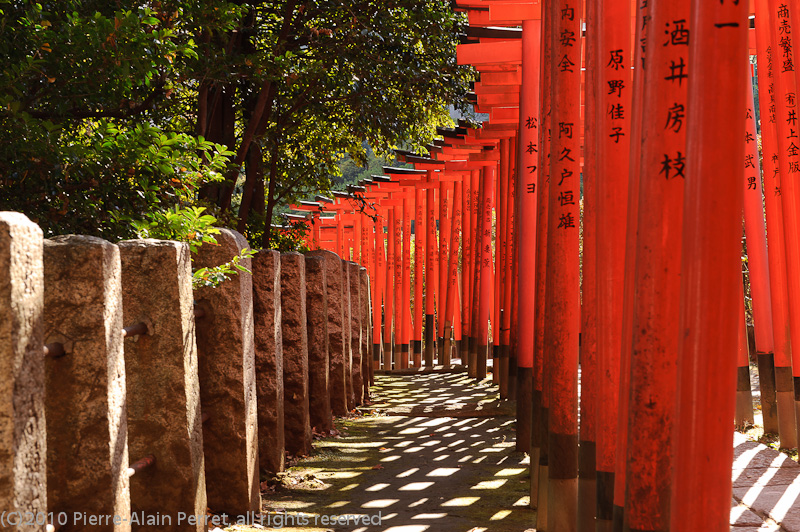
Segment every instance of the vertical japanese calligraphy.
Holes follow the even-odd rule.
[[[792,447],[797,445],[794,417],[794,387],[791,376],[791,352],[789,330],[788,290],[785,263],[785,251],[782,207],[779,194],[780,172],[776,115],[777,111],[774,55],[771,43],[772,12],[767,0],[756,0],[756,36],[759,86],[763,88],[759,100],[761,115],[763,166],[763,191],[769,247],[768,253],[773,336],[773,350],[757,355],[760,379],[764,382],[769,382],[770,352],[774,363],[777,414],[771,414],[769,395],[762,392],[762,409],[765,426],[769,425],[771,430],[779,434],[782,447]]]
[[[672,477],[670,530],[677,532],[696,531],[698,524],[687,522],[686,515],[703,515],[703,530],[725,530],[729,529],[732,449],[730,445],[731,420],[734,415],[736,361],[733,355],[737,350],[741,276],[740,268],[744,146],[742,139],[745,128],[745,81],[747,77],[748,3],[736,0],[723,0],[719,2],[691,2],[690,31],[686,135],[686,177],[684,181],[684,216],[687,221],[682,231],[680,304],[678,358],[677,416],[674,423],[675,461]],[[725,87],[726,98],[717,101],[720,85]]]
[[[800,277],[800,242],[798,238],[800,234],[800,190],[797,183],[797,175],[800,171],[800,142],[798,138],[797,115],[797,82],[792,62],[788,63],[786,57],[795,58],[791,54],[794,50],[791,17],[797,18],[798,14],[790,14],[790,3],[780,0],[769,0],[769,11],[772,16],[770,31],[770,45],[773,51],[781,50],[780,54],[773,55],[773,73],[775,85],[775,112],[777,135],[779,179],[774,193],[778,194],[782,209],[784,240],[784,252],[787,284],[789,329],[791,337],[800,339]],[[800,349],[792,349],[792,371],[795,388],[800,382]],[[786,56],[784,50],[788,50],[791,55]]]
[[[621,494],[615,492],[615,480],[616,468],[623,466],[617,459],[617,449],[625,443],[618,438],[618,417],[620,398],[620,367],[622,343],[623,293],[624,287],[630,152],[631,99],[633,91],[609,91],[610,86],[630,86],[632,57],[631,34],[631,2],[627,0],[595,0],[597,4],[597,30],[598,50],[595,64],[597,69],[596,144],[596,227],[598,241],[603,242],[597,249],[596,265],[597,295],[597,352],[600,395],[605,406],[598,414],[597,435],[597,521],[602,526],[613,519],[614,505]]]
[[[552,129],[551,143],[548,238],[547,247],[545,309],[544,362],[550,369],[544,386],[549,386],[549,405],[547,529],[568,531],[577,529],[577,369],[580,310],[579,281],[579,231],[580,213],[577,203],[560,201],[561,194],[578,191],[580,186],[580,139],[575,125],[580,123],[580,69],[569,66],[581,63],[581,49],[573,43],[565,43],[559,37],[565,30],[579,34],[581,30],[580,11],[581,4],[571,0],[559,0],[552,3],[552,56],[563,58],[551,69],[551,121],[559,127]]]
[[[690,5],[688,0],[677,0],[673,2],[653,4],[647,12],[655,35],[664,35],[647,48],[648,66],[643,73],[643,107],[648,110],[644,115],[642,127],[643,139],[638,166],[640,173],[637,216],[636,256],[633,282],[640,291],[633,302],[631,334],[633,339],[630,363],[630,386],[629,418],[648,430],[627,431],[626,512],[632,529],[668,530],[670,495],[672,429],[677,368],[678,328],[681,256],[679,252],[682,240],[685,167],[686,163],[686,108],[688,84],[669,79],[672,70],[669,65],[676,63],[688,65],[691,28],[689,23]]]

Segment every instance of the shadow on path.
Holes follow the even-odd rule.
[[[747,530],[779,530],[789,532],[800,532],[800,466],[785,454],[771,449],[764,445],[750,440],[740,433],[735,433],[734,440],[733,488],[734,506],[731,517],[732,530],[743,532]],[[763,519],[767,521],[758,526]]]
[[[372,410],[366,416],[337,422],[343,432],[340,438],[326,438],[315,443],[316,453],[293,468],[275,493],[264,493],[265,526],[284,524],[307,525],[283,530],[330,530],[404,532],[442,531],[447,532],[489,531],[520,532],[533,529],[535,512],[528,508],[528,457],[514,450],[514,422],[508,402],[497,402],[497,388],[486,384],[476,385],[463,373],[407,376],[377,376]],[[336,516],[361,516],[371,520],[370,524],[358,523],[329,523]],[[475,412],[477,417],[461,417],[464,410]]]

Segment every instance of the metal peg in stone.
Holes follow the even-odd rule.
[[[137,336],[144,335],[148,334],[148,325],[143,322],[139,322],[135,324],[122,329],[123,337],[132,337]]]
[[[43,347],[44,355],[50,357],[54,358],[58,358],[65,355],[66,353],[65,347],[63,343],[59,342],[51,342]]]
[[[156,457],[151,454],[131,464],[127,470],[127,476],[131,477],[137,473],[142,471],[154,465],[156,461]]]
[[[197,351],[195,337],[194,309],[190,252],[187,244],[170,241],[147,239],[119,242],[122,268],[123,311],[125,323],[138,323],[140,327],[130,327],[124,343],[127,374],[129,446],[132,456],[158,455],[158,467],[145,474],[131,478],[131,506],[134,513],[148,515],[203,515],[207,509]],[[205,525],[188,523],[185,528],[202,532]]]
[[[202,327],[196,328],[201,404],[214,420],[203,427],[203,440],[208,506],[216,511],[236,515],[260,511],[260,486],[258,460],[257,405],[253,324],[252,275],[246,272],[239,272],[216,287],[202,287],[193,292],[198,307],[206,311]],[[202,245],[194,259],[195,267],[215,267],[228,262],[249,246],[241,234],[228,229],[220,229],[216,246]],[[251,258],[243,258],[239,265],[252,272]]]
[[[60,512],[120,516],[119,524],[109,524],[104,530],[130,531],[130,493],[127,473],[128,453],[126,406],[126,372],[121,331],[123,326],[120,259],[119,247],[96,237],[70,235],[55,237],[44,242],[45,308],[45,338],[74,341],[70,356],[59,359],[46,358],[47,487],[48,511],[56,514]]]

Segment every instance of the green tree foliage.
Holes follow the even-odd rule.
[[[169,112],[172,96],[183,81],[186,62],[197,58],[196,28],[182,20],[197,21],[223,29],[232,27],[238,16],[230,5],[224,17],[176,3],[160,11],[140,2],[70,1],[61,0],[50,2],[0,2],[0,53],[5,60],[0,75],[0,208],[23,211],[40,224],[46,234],[71,233],[92,234],[109,238],[134,236],[132,221],[149,212],[195,203],[199,186],[209,181],[222,180],[227,163],[226,148],[193,136],[186,120]]]
[[[205,207],[208,215],[245,233],[254,246],[271,244],[270,228],[276,205],[295,200],[311,190],[328,191],[344,154],[359,164],[367,163],[366,143],[380,155],[409,138],[420,146],[430,141],[437,125],[448,123],[447,103],[464,101],[472,71],[455,63],[455,46],[463,21],[446,0],[261,1],[96,0],[0,1],[0,48],[5,63],[0,69],[0,208],[23,211],[40,223],[48,234],[75,232],[115,238],[132,236],[136,219],[147,225],[178,219],[183,209]]]

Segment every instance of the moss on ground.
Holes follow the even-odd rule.
[[[409,530],[447,532],[489,531],[520,532],[533,529],[535,512],[528,508],[529,475],[527,455],[514,451],[514,420],[510,417],[463,418],[384,416],[380,411],[410,401],[454,404],[496,400],[496,387],[472,385],[462,377],[444,376],[418,376],[377,378],[375,407],[364,414],[335,420],[338,436],[322,438],[315,441],[313,454],[298,461],[283,474],[262,484],[264,525],[294,521],[292,526],[281,528],[295,532],[334,530],[385,530],[391,527],[408,526]],[[322,520],[344,515],[372,518],[374,524],[344,524],[324,525]],[[226,530],[264,530],[260,528],[236,525]],[[375,524],[379,511],[381,524]]]

